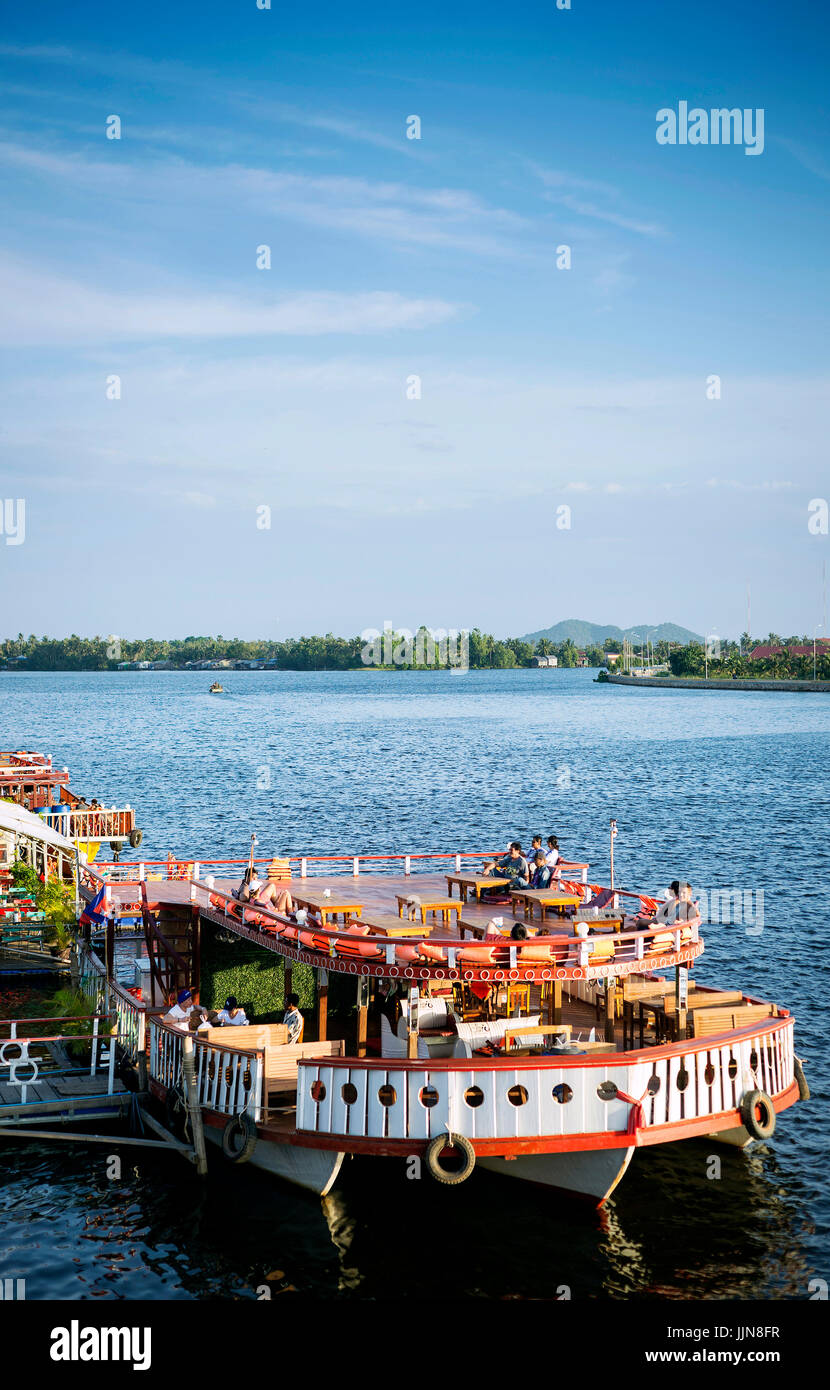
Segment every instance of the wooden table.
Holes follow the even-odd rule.
[[[467,899],[467,893],[470,888],[474,890],[477,903],[481,898],[481,892],[485,889],[508,886],[513,880],[499,877],[479,874],[454,874],[446,876],[448,897],[452,898],[452,886],[457,884],[459,891],[459,899],[464,903]]]
[[[379,934],[397,938],[404,938],[425,939],[434,929],[434,923],[420,925],[409,922],[403,922],[400,917],[390,912],[369,910],[368,915],[361,917],[361,923]]]
[[[342,914],[345,921],[351,916],[360,918],[362,913],[362,904],[354,902],[345,902],[337,898],[313,897],[300,897],[292,891],[292,896],[295,906],[304,908],[319,915],[321,924],[325,925],[328,918],[335,918]]]
[[[578,907],[582,900],[578,895],[566,894],[548,889],[542,890],[529,889],[514,889],[511,893],[514,917],[519,903],[523,905],[525,919],[533,918],[534,905],[539,904],[541,920],[544,921],[546,912],[550,909],[555,909],[561,918],[564,914],[565,908],[569,906]]]
[[[642,1047],[644,1031],[644,1012],[648,1011],[654,1014],[656,1042],[669,1037],[676,1031],[676,996],[673,990],[670,994],[638,998],[640,1041]],[[687,1015],[698,1009],[710,1007],[722,1007],[742,1002],[743,996],[741,991],[695,991],[689,993],[686,1008]]]
[[[618,917],[593,919],[581,918],[575,918],[573,923],[574,929],[577,924],[583,923],[591,928],[591,932],[608,933],[615,933],[622,930],[624,923],[624,917]],[[584,939],[590,940],[590,936]]]
[[[450,899],[422,900],[414,905],[410,904],[410,898],[416,895],[396,895],[399,918],[403,917],[404,911],[413,907],[420,912],[422,925],[426,923],[426,916],[428,912],[434,913],[440,912],[445,925],[449,926],[451,913],[455,913],[457,917],[460,916],[461,903]]]
[[[487,934],[486,930],[488,923],[482,920],[459,919],[458,924],[459,936],[464,940],[466,932],[475,939],[492,941],[497,943],[503,941],[509,944],[519,946],[523,944],[521,940],[515,940],[511,938],[511,925],[506,925],[499,929],[499,935]],[[526,927],[529,941],[535,939],[540,936],[545,937],[550,935],[547,923],[537,923],[529,922]],[[557,940],[563,940],[563,934],[558,934]]]

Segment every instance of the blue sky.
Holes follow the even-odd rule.
[[[0,167],[3,176],[0,498],[26,499],[26,543],[0,546],[1,632],[283,635],[421,623],[519,633],[571,616],[625,625],[672,620],[701,631],[735,634],[744,626],[747,581],[751,583],[754,630],[809,631],[822,620],[820,578],[829,538],[807,532],[807,502],[828,495],[827,228],[830,158],[825,90],[830,20],[813,5],[607,3],[358,5],[256,8],[256,3],[81,4],[7,10],[0,49]],[[655,113],[683,101],[692,106],[764,109],[764,153],[750,157],[740,145],[659,146]],[[108,116],[121,117],[121,140],[106,139]],[[271,269],[257,269],[256,248],[270,246]],[[121,377],[121,399],[106,399],[110,376]],[[405,138],[411,115],[421,118],[421,139]],[[556,267],[560,245],[571,247],[571,269]],[[721,376],[721,399],[706,398],[711,375]],[[410,377],[420,377],[421,399],[406,398]],[[271,529],[257,528],[260,507],[271,507]],[[561,505],[571,507],[569,529],[555,526]]]

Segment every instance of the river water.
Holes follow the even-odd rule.
[[[0,1149],[0,1277],[24,1277],[28,1298],[255,1298],[267,1286],[274,1296],[544,1298],[688,1299],[809,1298],[812,1279],[830,1279],[827,1062],[828,811],[830,702],[825,696],[621,688],[597,685],[587,671],[522,671],[418,674],[362,671],[342,673],[227,673],[224,696],[209,696],[210,673],[0,674],[0,746],[39,748],[70,768],[72,787],[107,804],[130,802],[146,835],[140,857],[243,857],[256,830],[262,854],[338,854],[481,849],[556,832],[566,856],[590,861],[592,879],[608,879],[608,818],[617,818],[617,881],[655,890],[682,876],[698,891],[741,890],[743,920],[709,924],[697,979],[769,998],[792,1009],[813,1098],[780,1116],[774,1139],[746,1153],[719,1148],[720,1177],[712,1177],[711,1143],[696,1141],[640,1151],[604,1212],[598,1213],[550,1193],[481,1172],[458,1190],[407,1178],[405,1167],[391,1161],[346,1164],[342,1184],[323,1202],[248,1169],[243,1177],[214,1160],[206,1185],[173,1157],[145,1158],[123,1148],[121,1178],[107,1176],[107,1151],[8,1140]],[[432,1256],[419,1256],[406,1232],[421,1231]]]

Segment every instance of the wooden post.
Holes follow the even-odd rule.
[[[419,998],[419,989],[417,985],[411,985],[409,992],[408,1025],[408,1042],[407,1055],[410,1060],[418,1059],[418,1035],[419,1029],[418,1020]]]
[[[193,1037],[186,1033],[183,1038],[182,1071],[186,1100],[193,1136],[193,1142],[196,1170],[201,1177],[207,1174],[207,1164],[202,1117],[196,1087],[194,1060],[194,1046]]]
[[[605,1004],[605,1040],[609,1042],[615,1042],[615,1014],[616,982],[614,977],[609,977],[606,981]]]
[[[553,1025],[560,1024],[562,1020],[562,1008],[563,988],[561,980],[552,981],[550,999],[549,1021]]]
[[[368,979],[362,979],[358,981],[357,1000],[357,1058],[362,1058],[366,1056],[367,1049],[366,1045],[368,1025]]]
[[[328,971],[321,969],[318,971],[317,1000],[318,1024],[318,1041],[327,1041],[327,1011],[328,989]]]
[[[192,988],[196,988],[200,985],[201,975],[201,921],[198,903],[193,903],[191,907],[192,917],[191,949],[190,958],[191,977],[188,983]]]
[[[688,970],[685,966],[677,965],[675,969],[675,997],[677,1036],[678,1040],[686,1040],[687,1034]]]

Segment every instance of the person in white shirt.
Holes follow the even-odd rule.
[[[288,1044],[299,1043],[302,1039],[304,1024],[304,1019],[299,1010],[299,995],[292,993],[286,997],[286,1009],[283,1020],[288,1030]]]
[[[183,989],[178,992],[176,1001],[164,1015],[162,1021],[180,1028],[187,1028],[190,1014],[192,1009],[192,992],[188,989]]]
[[[218,1013],[216,1022],[218,1026],[247,1026],[249,1022],[244,1011],[239,1005],[235,996],[229,996],[225,1002],[224,1008]]]
[[[561,859],[559,848],[558,840],[556,836],[552,835],[547,839],[548,851],[545,856],[545,864],[554,872]],[[553,872],[552,876],[558,878],[559,874]]]

